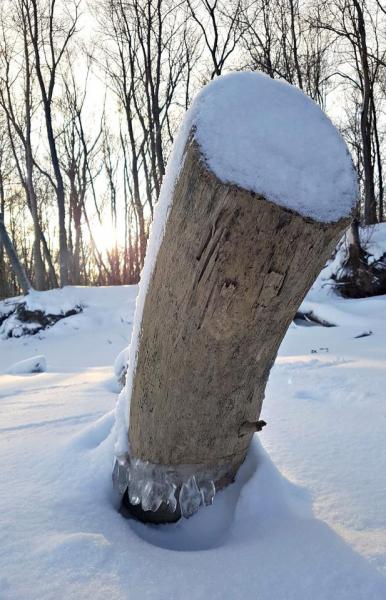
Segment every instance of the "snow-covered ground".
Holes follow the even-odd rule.
[[[213,506],[202,509],[187,522],[156,528],[123,519],[117,511],[111,485],[113,442],[111,434],[118,389],[113,373],[113,361],[129,339],[136,292],[136,287],[72,289],[50,293],[50,303],[61,306],[70,293],[71,304],[83,305],[85,310],[34,336],[0,340],[0,600],[117,599],[326,600],[384,600],[386,593],[386,297],[350,301],[331,296],[320,284],[308,296],[305,307],[338,326],[329,328],[291,325],[269,380],[262,417],[269,423],[254,445],[236,483],[217,495]],[[47,372],[21,375],[11,367],[22,360],[45,356]]]

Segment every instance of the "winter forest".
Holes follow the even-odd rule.
[[[172,143],[182,117],[196,92],[207,82],[230,70],[257,70],[299,87],[319,104],[338,126],[352,153],[360,181],[360,202],[357,219],[368,226],[384,220],[384,114],[386,98],[386,10],[383,2],[266,0],[225,2],[155,0],[127,2],[123,0],[74,1],[48,0],[2,0],[0,19],[0,119],[1,127],[0,186],[1,216],[28,281],[37,291],[69,284],[108,285],[137,283],[143,263],[150,225]],[[18,294],[22,285],[0,238],[0,298]]]
[[[0,0],[0,600],[386,600],[386,194],[386,0]]]

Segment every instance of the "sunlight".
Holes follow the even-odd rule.
[[[107,253],[109,251],[114,248],[116,244],[121,244],[124,237],[120,235],[119,226],[117,231],[109,218],[107,218],[102,220],[102,224],[95,219],[92,225],[92,234],[96,245],[98,250],[103,254]]]

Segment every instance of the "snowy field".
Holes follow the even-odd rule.
[[[118,388],[113,375],[113,361],[129,339],[137,287],[92,289],[73,288],[48,293],[53,307],[67,302],[85,306],[83,311],[34,336],[0,340],[0,463],[1,481],[0,508],[0,600],[114,599],[329,600],[384,600],[386,596],[386,296],[362,300],[342,300],[319,289],[309,294],[305,306],[337,327],[290,326],[269,381],[262,417],[268,424],[253,447],[236,483],[217,496],[214,504],[180,524],[154,528],[123,519],[118,512],[111,487],[113,441],[111,431]],[[43,372],[22,375],[16,363],[36,356]]]

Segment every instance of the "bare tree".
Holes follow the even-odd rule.
[[[106,269],[103,259],[97,249],[93,238],[87,213],[86,204],[87,193],[91,190],[91,195],[99,222],[101,222],[101,217],[95,190],[95,182],[102,168],[94,163],[100,160],[101,147],[102,123],[93,135],[86,131],[84,120],[84,110],[89,82],[90,62],[85,65],[85,74],[82,86],[78,82],[75,74],[74,59],[70,54],[66,52],[66,66],[63,76],[63,96],[59,103],[64,122],[63,129],[58,139],[61,167],[67,178],[69,207],[69,266],[71,282],[77,284],[86,283],[85,263],[81,259],[84,254],[82,222],[84,218],[88,230],[92,250],[98,270]],[[72,243],[72,224],[74,228],[75,241]]]
[[[7,137],[5,122],[6,118],[1,112],[0,114],[0,214],[4,216],[6,205],[6,193],[5,189],[12,171],[12,165],[10,159],[10,155],[11,153],[9,141]],[[0,298],[6,298],[11,292],[7,277],[6,252],[4,243],[2,239],[0,239]]]
[[[191,46],[187,53],[180,50],[188,48],[186,22],[178,11],[180,6],[166,0],[152,0],[127,2],[127,0],[105,0],[103,15],[100,19],[104,34],[103,57],[100,63],[109,79],[109,85],[116,95],[123,110],[125,128],[120,139],[124,146],[124,159],[126,166],[124,170],[125,188],[130,195],[139,230],[140,263],[143,263],[146,247],[147,234],[146,215],[152,216],[154,204],[158,196],[165,169],[165,164],[176,123],[174,115],[180,112],[178,104],[186,105],[186,88],[190,86],[190,74],[186,73],[193,60]]]
[[[27,37],[28,33],[23,0],[17,0],[11,19],[8,23],[4,11],[4,5],[1,15],[1,71],[0,104],[6,114],[9,134],[17,170],[23,187],[26,193],[27,204],[30,210],[34,226],[34,256],[35,282],[36,288],[40,290],[46,287],[45,269],[41,251],[41,244],[42,232],[39,220],[38,205],[34,182],[34,159],[32,145],[32,117],[35,110],[33,95],[33,82],[31,52]],[[14,138],[14,134],[22,149],[22,161],[18,155],[18,145]],[[14,34],[13,39],[10,38],[12,30]],[[22,59],[19,65],[20,55]]]
[[[314,30],[313,24],[318,12],[318,7],[302,6],[298,0],[258,0],[243,7],[240,19],[242,34],[241,42],[244,49],[244,63],[247,68],[261,70],[273,78],[281,78],[302,89],[320,104],[324,104],[326,89],[328,85],[328,57],[331,41],[321,29]]]
[[[28,25],[29,40],[32,45],[34,56],[34,68],[39,86],[45,120],[46,130],[51,162],[55,180],[54,187],[57,200],[59,224],[60,281],[62,286],[69,283],[69,261],[67,241],[65,190],[63,176],[58,153],[56,136],[54,130],[53,108],[54,94],[58,77],[58,69],[67,48],[75,32],[79,14],[79,1],[75,0],[65,5],[63,15],[57,15],[57,0],[22,0]]]
[[[224,2],[220,0],[186,0],[191,17],[195,22],[201,34],[205,48],[210,58],[210,80],[221,74],[227,62],[236,49],[244,30],[241,19],[242,9],[242,4],[241,0],[236,0],[236,2]]]
[[[361,160],[363,167],[364,222],[368,225],[377,222],[377,201],[375,191],[374,159],[377,154],[378,174],[382,189],[379,201],[383,203],[382,167],[376,103],[376,89],[379,70],[382,60],[379,55],[378,34],[372,12],[376,5],[370,9],[365,0],[334,0],[334,2],[320,2],[319,20],[314,25],[329,32],[334,38],[335,44],[340,50],[340,62],[337,66],[336,75],[343,80],[345,84],[354,88],[360,99]]]

